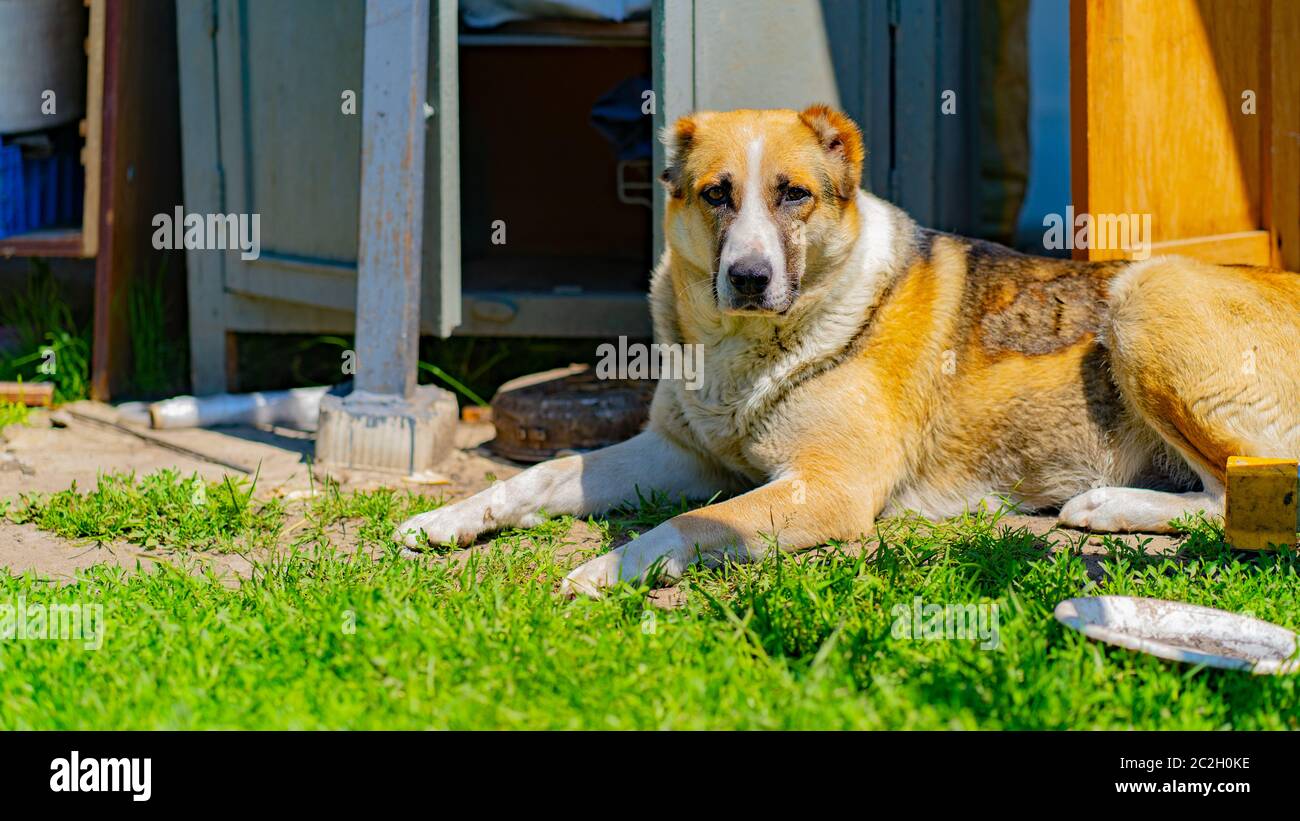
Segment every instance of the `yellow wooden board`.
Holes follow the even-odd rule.
[[[1071,106],[1073,203],[1077,213],[1151,215],[1152,253],[1175,253],[1215,262],[1275,265],[1300,271],[1300,188],[1295,184],[1300,158],[1300,70],[1300,3],[1295,0],[1071,0]],[[1075,248],[1075,258],[1106,259],[1132,257],[1132,251],[1113,248]]]
[[[1270,545],[1295,544],[1300,522],[1297,512],[1300,494],[1297,476],[1300,465],[1296,460],[1235,456],[1228,459],[1225,507],[1225,530],[1227,541],[1237,549],[1270,550]]]

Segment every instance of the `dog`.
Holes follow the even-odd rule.
[[[895,206],[860,190],[864,151],[860,130],[847,116],[824,105],[806,109],[703,112],[683,117],[662,136],[667,149],[665,249],[651,280],[651,306],[657,342],[702,346],[703,377],[696,391],[671,378],[660,379],[645,431],[618,445],[540,464],[463,501],[409,518],[393,535],[403,543],[470,543],[486,531],[539,524],[545,514],[593,515],[655,488],[675,498],[725,499],[674,517],[617,549],[581,564],[561,582],[562,593],[595,595],[621,580],[674,581],[693,563],[712,565],[865,536],[880,516],[912,511],[934,519],[1005,503],[1026,511],[1058,509],[1061,524],[1096,532],[1169,531],[1170,520],[1189,513],[1221,514],[1227,457],[1234,455],[1300,457],[1300,275],[1271,268],[1216,265],[1180,257],[1088,262],[1029,256],[1004,247],[920,227]]]

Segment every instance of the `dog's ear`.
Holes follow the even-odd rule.
[[[860,186],[865,151],[860,130],[848,116],[828,106],[819,104],[808,107],[800,114],[800,118],[817,136],[822,146],[832,157],[840,168],[835,181],[837,195],[843,198],[852,197]]]
[[[679,198],[683,196],[683,167],[685,156],[689,150],[697,128],[697,122],[690,114],[679,118],[673,125],[662,130],[660,137],[665,147],[665,168],[659,178],[672,197]]]

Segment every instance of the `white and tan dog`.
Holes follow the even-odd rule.
[[[1185,512],[1221,512],[1228,455],[1300,456],[1300,276],[1278,270],[1214,265],[1171,256],[1137,263],[1068,261],[1027,256],[993,244],[922,229],[895,207],[859,190],[864,152],[858,128],[841,113],[819,106],[804,110],[709,112],[682,118],[668,135],[666,247],[650,286],[654,327],[659,342],[703,345],[704,380],[698,391],[670,379],[659,383],[647,430],[622,444],[536,466],[459,503],[413,517],[398,528],[397,538],[415,546],[421,530],[432,543],[468,543],[487,531],[537,523],[542,513],[582,515],[604,511],[651,489],[704,500],[721,491],[732,497],[674,518],[568,574],[563,590],[586,593],[657,570],[671,580],[692,563],[759,557],[774,544],[789,551],[869,534],[881,513],[911,509],[933,518],[957,514],[988,501],[1010,500],[1026,509],[1056,508],[1064,524],[1097,531],[1162,530]]]

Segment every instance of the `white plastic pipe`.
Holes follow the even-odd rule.
[[[327,386],[240,394],[221,394],[203,397],[181,396],[153,403],[148,407],[152,428],[160,429],[202,427],[243,424],[252,425],[278,425],[312,431],[317,427],[321,400],[332,389]]]

